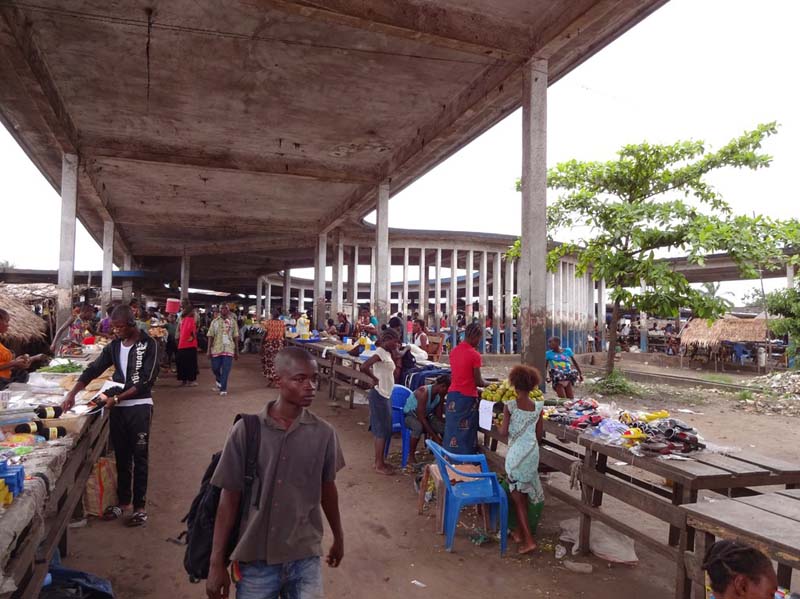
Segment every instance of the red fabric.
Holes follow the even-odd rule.
[[[469,397],[477,397],[478,393],[474,378],[474,369],[481,367],[482,363],[481,356],[477,350],[466,342],[462,342],[450,353],[451,381],[450,392],[458,392]]]
[[[178,349],[195,348],[198,346],[196,331],[196,325],[194,317],[189,316],[182,318],[180,328]]]

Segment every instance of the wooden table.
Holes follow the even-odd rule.
[[[800,490],[794,489],[746,497],[716,500],[682,507],[687,519],[687,547],[685,555],[685,571],[684,598],[705,599],[705,581],[702,563],[707,548],[718,539],[736,540],[758,548],[778,564],[778,580],[780,587],[791,588],[792,571],[800,569]]]
[[[84,492],[86,482],[94,465],[107,448],[109,425],[108,410],[100,414],[88,417],[77,442],[68,455],[62,471],[45,505],[44,513],[53,513],[42,521],[35,517],[31,525],[22,536],[7,567],[7,573],[15,582],[18,588],[12,595],[12,599],[33,599],[39,596],[43,582],[49,570],[49,565],[56,548],[60,549],[63,557],[67,552],[68,524]]]
[[[626,448],[596,441],[590,434],[582,434],[577,430],[545,420],[545,436],[540,453],[540,463],[547,468],[570,475],[574,471],[583,488],[579,497],[552,484],[544,483],[545,491],[579,510],[581,514],[579,545],[581,551],[588,551],[592,518],[596,519],[640,542],[659,554],[672,560],[676,565],[676,597],[686,598],[686,580],[683,564],[683,555],[688,546],[686,514],[680,506],[696,503],[700,490],[709,490],[732,496],[750,496],[759,494],[752,488],[776,485],[791,488],[800,485],[800,465],[743,452],[727,456],[703,452],[692,454],[690,461],[666,460],[653,457],[637,457]],[[636,510],[644,512],[670,525],[667,540],[660,540],[640,530],[633,516],[623,521],[601,508],[605,493]],[[496,430],[484,431],[484,448],[493,467],[503,469],[502,458],[493,454],[498,442],[506,443]]]

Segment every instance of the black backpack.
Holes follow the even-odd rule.
[[[186,525],[186,529],[179,538],[186,537],[186,550],[184,558],[184,567],[189,576],[190,582],[196,583],[208,576],[216,515],[221,493],[221,489],[212,485],[210,482],[221,456],[221,451],[214,454],[203,476],[199,491],[192,503],[189,512],[182,520]],[[251,505],[257,508],[260,496],[260,482],[253,494],[253,485],[257,477],[257,464],[260,441],[260,419],[258,415],[246,414],[238,414],[234,420],[234,424],[240,419],[244,419],[246,434],[246,455],[244,488],[241,497],[238,517],[232,530],[226,551],[226,562],[232,552],[239,538],[239,528]]]

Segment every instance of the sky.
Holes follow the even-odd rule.
[[[548,166],[574,158],[580,160],[610,160],[623,144],[643,142],[671,143],[680,139],[700,139],[717,148],[761,122],[778,121],[780,133],[767,141],[763,149],[775,158],[770,168],[754,172],[730,170],[718,173],[710,179],[737,213],[757,212],[782,218],[798,216],[798,191],[793,176],[800,150],[800,80],[795,74],[800,42],[793,28],[800,19],[800,1],[784,0],[673,0],[548,89]],[[520,234],[520,195],[514,188],[521,171],[521,113],[517,111],[391,200],[388,214],[390,227],[480,231],[509,234]],[[59,198],[7,132],[0,127],[0,191],[7,221],[0,239],[0,261],[7,260],[19,268],[58,268]],[[102,269],[102,251],[80,225],[76,243],[76,269]],[[756,285],[753,281],[725,283],[721,289],[738,299]],[[784,285],[782,280],[766,281],[767,290]],[[367,280],[370,274],[359,271],[359,280]],[[392,278],[400,278],[400,268],[394,268]],[[295,273],[311,277],[310,268]]]

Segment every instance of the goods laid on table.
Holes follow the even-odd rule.
[[[544,411],[544,419],[579,430],[606,443],[628,447],[637,455],[660,455],[685,454],[704,449],[706,445],[696,429],[681,420],[670,417],[669,411],[661,410],[652,412],[617,410],[614,405],[600,404],[592,399],[580,399],[564,403],[560,406],[548,408]]]
[[[516,399],[517,395],[515,389],[510,383],[508,379],[498,382],[492,383],[484,388],[480,398],[488,401],[499,402],[507,402]],[[530,391],[529,396],[533,401],[543,401],[543,393],[539,388]]]
[[[37,372],[44,373],[57,373],[62,374],[75,373],[79,373],[83,371],[84,367],[70,360],[65,361],[67,362],[60,362],[54,359],[53,364],[39,369]]]

